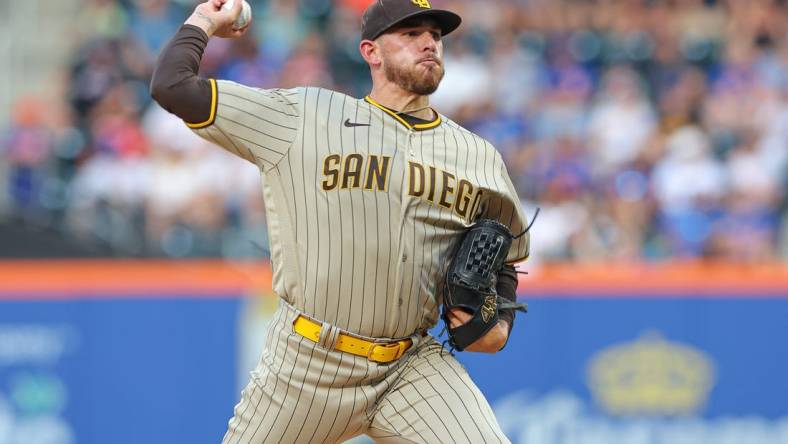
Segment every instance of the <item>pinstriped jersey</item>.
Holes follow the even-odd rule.
[[[441,283],[452,248],[469,225],[478,217],[495,218],[518,235],[528,224],[500,154],[488,142],[441,115],[431,122],[413,126],[369,97],[358,99],[325,89],[306,88],[262,90],[230,82],[211,80],[213,95],[211,116],[206,122],[187,124],[199,135],[260,167],[269,233],[274,290],[289,303],[313,317],[359,335],[381,338],[401,338],[436,324],[441,296]],[[527,234],[514,241],[506,262],[515,263],[528,257],[529,239]]]

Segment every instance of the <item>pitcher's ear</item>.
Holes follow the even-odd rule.
[[[381,64],[382,60],[380,56],[380,51],[379,44],[374,41],[365,39],[360,42],[359,46],[359,50],[364,60],[371,66],[376,66]]]

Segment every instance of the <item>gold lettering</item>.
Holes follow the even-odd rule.
[[[450,182],[455,180],[455,176],[447,171],[442,171],[442,190],[439,205],[447,208],[451,208],[452,202],[446,201],[447,197],[452,195],[454,191],[454,187]]]
[[[329,191],[335,189],[338,183],[339,173],[339,166],[341,158],[340,154],[333,154],[325,157],[324,164],[323,173],[326,178],[322,183],[322,187],[324,191]]]
[[[430,174],[428,186],[429,191],[427,199],[430,202],[434,202],[435,189],[436,185],[436,170],[434,166],[429,166]]]
[[[385,156],[370,155],[369,158],[366,179],[364,188],[367,190],[377,190],[386,191],[388,182],[389,172],[389,168],[391,157]]]
[[[468,181],[464,179],[460,179],[457,191],[457,197],[454,208],[457,214],[462,217],[465,218],[468,210],[471,197],[474,191],[473,185]]]
[[[429,0],[411,0],[413,4],[420,7],[421,8],[427,9],[431,8],[431,6],[429,2]]]
[[[344,163],[342,183],[341,188],[345,189],[350,188],[359,188],[361,185],[361,172],[363,164],[363,156],[359,154],[350,154],[345,159]],[[352,181],[352,183],[348,183]]]
[[[413,162],[409,162],[409,188],[408,195],[416,197],[421,197],[424,192],[424,168],[419,164]]]

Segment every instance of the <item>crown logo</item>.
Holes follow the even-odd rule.
[[[705,403],[714,382],[714,369],[710,357],[703,352],[690,346],[665,340],[657,332],[642,335],[638,340],[612,346],[600,352],[590,360],[588,371],[589,386],[597,403],[608,413],[616,415],[690,415],[698,412]]]
[[[428,9],[432,8],[428,0],[411,0],[412,3],[421,8]]]

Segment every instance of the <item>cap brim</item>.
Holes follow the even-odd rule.
[[[414,17],[424,16],[435,19],[441,31],[441,35],[445,36],[458,28],[462,21],[460,16],[450,11],[437,9],[425,9],[423,10],[414,12],[403,17],[370,39],[373,40],[385,33],[396,27],[403,22]]]

